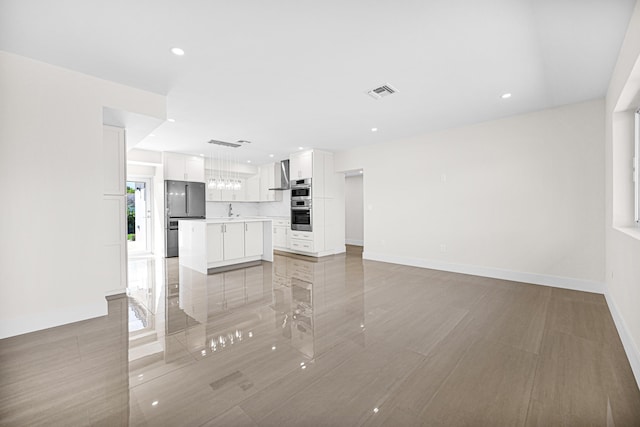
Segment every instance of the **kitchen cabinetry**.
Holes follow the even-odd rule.
[[[245,222],[244,225],[244,256],[254,256],[261,255],[263,251],[263,224],[260,222]]]
[[[313,151],[305,151],[303,152],[294,153],[290,155],[290,178],[293,180],[300,179],[313,178]]]
[[[315,237],[313,232],[295,231],[291,231],[290,236],[290,248],[296,250],[307,252],[315,252],[314,237]]]
[[[285,249],[289,248],[289,235],[291,231],[290,220],[280,219],[276,219],[273,223],[273,244],[274,248]]]
[[[125,172],[125,129],[109,126],[103,126],[103,197],[101,217],[101,225],[103,249],[101,260],[105,273],[103,277],[103,288],[108,290],[108,294],[124,292],[127,286],[127,242]]]
[[[273,261],[272,232],[272,221],[267,218],[255,218],[242,221],[233,219],[229,220],[222,218],[218,219],[198,220],[179,220],[179,264],[206,274],[210,269],[259,260]]]
[[[334,162],[332,153],[318,150],[309,150],[294,153],[290,155],[290,167],[292,186],[296,180],[311,178],[311,204],[312,232],[290,231],[288,238],[288,249],[292,252],[315,256],[321,256],[345,252],[344,237],[344,175],[334,172]],[[277,235],[273,237],[276,242],[281,243],[281,237]]]
[[[279,187],[282,185],[280,181],[281,169],[280,162],[274,162],[276,163],[271,163],[260,166],[259,201],[282,201],[282,191],[271,190],[269,189]]]
[[[258,173],[246,179],[245,184],[246,182],[245,189],[245,199],[248,201],[260,201],[260,174]]]
[[[232,171],[238,175],[232,180],[241,182],[241,188],[236,190],[222,190],[215,188],[207,188],[207,201],[217,201],[230,202],[245,201],[250,202],[273,201],[282,201],[282,192],[268,189],[277,186],[275,178],[276,173],[280,173],[279,162],[261,166],[258,168],[246,165],[237,166],[238,170]],[[207,183],[212,179],[218,179],[221,174],[218,170],[206,168],[205,178]],[[225,176],[225,171],[221,176]]]
[[[194,156],[175,153],[164,153],[164,179],[169,180],[205,182],[204,158],[198,156]]]
[[[207,227],[207,262],[217,262],[245,257],[244,248],[244,223],[235,222],[226,224],[209,224]]]
[[[247,198],[245,196],[246,187],[246,183],[244,180],[240,180],[241,182],[239,189],[228,189],[221,190],[221,201],[247,201]]]

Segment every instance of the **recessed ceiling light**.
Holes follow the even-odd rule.
[[[511,97],[513,95],[510,93],[505,93],[502,95],[501,96],[502,99],[507,99]]]
[[[378,128],[374,127],[372,128],[371,129],[372,132],[377,132],[378,130]]]
[[[148,135],[150,136],[148,137],[155,137],[156,135],[152,133]]]
[[[171,52],[175,55],[179,56],[183,56],[185,54],[184,50],[178,47],[173,47],[172,49],[171,47]]]
[[[247,160],[247,163],[251,163],[251,160]]]
[[[204,154],[202,153],[198,154],[202,157],[204,157]]]
[[[303,147],[298,147],[299,150],[303,150],[305,148]]]
[[[175,119],[171,118],[166,119],[170,122],[175,122]]]
[[[269,154],[269,157],[272,158],[274,157],[274,154]]]

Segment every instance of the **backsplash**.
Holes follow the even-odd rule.
[[[258,207],[259,203],[253,202],[207,202],[206,205],[206,218],[227,217],[228,215],[228,205],[231,203],[233,215],[235,216],[239,214],[242,216],[260,216]]]
[[[206,217],[211,218],[224,217],[228,216],[228,209],[229,203],[231,203],[233,215],[248,216],[286,217],[290,217],[290,190],[283,190],[282,201],[275,202],[206,202]]]
[[[258,203],[259,213],[260,216],[275,217],[290,217],[291,190],[282,190],[282,201],[278,202],[266,202]]]

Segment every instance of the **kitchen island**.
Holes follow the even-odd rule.
[[[179,250],[179,264],[205,274],[258,264],[262,261],[273,262],[272,219],[263,217],[232,217],[230,218],[215,218],[200,220],[180,220],[178,240]]]

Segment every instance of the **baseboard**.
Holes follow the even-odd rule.
[[[30,315],[23,317],[8,319],[4,319],[0,324],[0,339],[6,338],[51,328],[67,324],[107,315],[108,311],[107,300],[105,299],[99,303],[77,307],[70,308],[66,307],[60,310],[45,312],[41,313],[37,316]]]
[[[345,239],[345,244],[349,245],[360,246],[364,246],[364,242],[363,240],[353,239]]]
[[[615,302],[608,292],[605,292],[605,298],[607,303],[625,351],[638,386],[640,389],[640,352],[636,344],[629,333],[626,323],[621,315]]]
[[[445,271],[500,279],[555,287],[560,288],[601,294],[605,293],[605,283],[573,278],[507,270],[476,266],[450,263],[414,258],[394,256],[367,251],[363,251],[363,259],[411,266]]]

